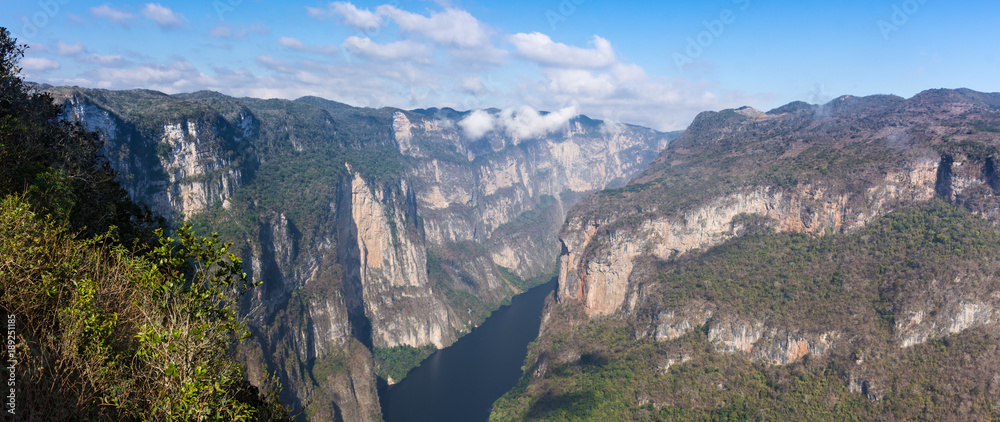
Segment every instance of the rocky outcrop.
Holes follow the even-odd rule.
[[[659,156],[651,168],[637,178],[626,190],[587,201],[586,206],[571,212],[560,236],[564,251],[560,258],[559,299],[580,301],[590,315],[607,315],[618,311],[627,301],[634,264],[643,256],[666,260],[691,251],[708,249],[744,232],[744,217],[768,220],[772,229],[820,236],[829,233],[851,233],[901,205],[920,203],[936,197],[961,205],[993,221],[1000,221],[1000,189],[994,136],[966,126],[994,129],[985,122],[997,119],[992,103],[971,92],[949,93],[927,92],[908,100],[892,97],[843,97],[821,107],[787,106],[765,114],[748,108],[702,113],[685,135]],[[729,183],[727,190],[702,182],[685,182],[699,187],[701,191],[687,191],[671,187],[670,177],[716,180]],[[702,198],[685,207],[664,213],[659,202],[678,194]],[[785,167],[798,169],[799,173],[783,171]]]
[[[170,219],[186,219],[207,210],[215,203],[225,201],[244,183],[244,174],[256,160],[252,155],[240,157],[237,164],[234,154],[245,151],[244,141],[255,136],[259,126],[248,110],[241,110],[234,121],[230,122],[216,114],[199,115],[166,121],[143,133],[137,126],[137,122],[130,122],[73,91],[57,91],[56,100],[66,103],[67,117],[80,122],[90,130],[100,133],[106,142],[103,151],[110,159],[113,168],[121,175],[120,181],[133,198],[140,199],[156,213]]]
[[[717,351],[727,353],[737,353],[771,364],[786,365],[797,361],[806,355],[823,356],[841,335],[835,331],[812,333],[791,327],[769,324],[759,320],[747,319],[728,312],[719,313],[715,304],[703,301],[693,301],[678,309],[662,310],[648,333],[637,333],[640,337],[650,334],[658,341],[664,342],[674,340],[690,333],[697,328],[703,328],[707,333],[707,337]]]
[[[350,215],[342,214],[341,220],[349,226],[341,229],[341,239],[347,239],[347,248],[357,247],[356,251],[345,252],[342,256],[349,283],[360,283],[362,296],[358,298],[372,327],[372,344],[376,347],[391,347],[402,345],[417,347],[430,344],[440,348],[455,341],[454,332],[461,325],[450,322],[450,311],[445,299],[436,294],[429,280],[426,266],[427,256],[422,237],[416,230],[413,220],[416,216],[405,216],[403,207],[396,207],[395,190],[374,190],[356,173],[342,198],[349,201],[342,206],[350,206]],[[399,194],[405,198],[409,195],[405,182]]]
[[[424,221],[428,243],[439,246],[468,241],[485,245],[493,260],[525,279],[550,271],[558,253],[557,233],[569,208],[584,194],[608,187],[617,187],[641,171],[667,143],[669,137],[643,128],[625,127],[615,134],[604,131],[599,123],[583,118],[572,121],[562,130],[534,139],[514,139],[503,133],[491,132],[482,139],[471,142],[461,134],[452,122],[420,115],[397,112],[394,116],[395,137],[402,153],[411,162],[409,174]],[[547,205],[548,213],[532,213],[544,198],[555,199]],[[531,230],[531,236],[518,236],[526,229]]]
[[[526,280],[551,273],[559,251],[557,234],[568,209],[588,192],[622,185],[641,171],[666,146],[670,135],[623,124],[608,132],[601,123],[580,116],[542,134],[516,137],[497,129],[476,140],[465,135],[457,124],[467,114],[449,110],[363,110],[315,98],[286,101],[241,100],[207,92],[170,96],[149,91],[112,91],[53,88],[55,98],[66,105],[68,115],[106,138],[105,152],[131,196],[172,221],[194,219],[224,232],[224,240],[236,242],[251,278],[262,283],[243,304],[256,342],[243,351],[255,381],[276,373],[285,386],[283,399],[316,419],[375,420],[380,418],[371,348],[448,346],[519,289],[500,267]]]
[[[996,417],[998,390],[981,381],[995,373],[1000,304],[995,275],[1000,267],[992,252],[1000,240],[1000,184],[995,164],[1000,151],[1000,94],[942,90],[926,92],[909,99],[890,96],[842,97],[820,107],[798,102],[766,113],[747,108],[704,113],[639,176],[623,188],[605,191],[584,199],[572,209],[559,236],[562,246],[556,299],[545,306],[542,329],[518,388],[497,402],[494,415],[503,420],[529,419],[539,414],[584,418],[594,414],[621,414],[623,419],[789,418],[776,409],[849,418],[866,411],[867,418],[964,420]],[[943,403],[915,407],[905,403]]]
[[[959,333],[969,329],[995,324],[1000,318],[1000,295],[994,293],[988,302],[980,301],[967,302],[961,301],[950,301],[939,306],[924,306],[907,309],[897,318],[894,328],[895,333],[901,347],[905,348],[921,344],[933,339]]]
[[[888,174],[881,183],[863,193],[861,206],[856,205],[859,194],[832,192],[813,185],[799,185],[792,189],[766,187],[749,189],[712,200],[707,204],[678,216],[650,218],[635,225],[612,231],[595,240],[595,234],[611,220],[586,221],[582,218],[571,218],[564,230],[562,240],[565,250],[560,260],[559,296],[562,300],[572,298],[582,302],[590,315],[606,315],[617,311],[625,301],[630,288],[628,283],[635,261],[644,254],[665,260],[684,253],[717,245],[741,233],[745,228],[738,216],[759,216],[768,219],[778,231],[793,231],[819,235],[828,232],[852,232],[901,203],[910,203],[928,200],[934,196],[938,161],[922,160],[909,164],[905,170]]]

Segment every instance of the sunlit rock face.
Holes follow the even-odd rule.
[[[622,188],[605,190],[584,198],[569,210],[562,230],[556,299],[546,304],[540,336],[530,353],[520,386],[496,403],[493,416],[518,420],[539,413],[579,416],[613,412],[625,419],[704,417],[745,410],[749,416],[801,405],[834,415],[847,401],[877,418],[954,420],[995,419],[1000,396],[995,377],[1000,329],[1000,262],[993,253],[1000,241],[1000,173],[1000,95],[963,90],[930,90],[908,99],[893,96],[841,97],[821,106],[797,102],[764,113],[750,108],[703,113],[640,174]],[[825,402],[810,389],[805,398],[788,395],[797,379],[823,383]],[[899,404],[904,396],[914,402],[948,404],[905,410]],[[587,382],[602,383],[600,392],[586,386]]]
[[[51,91],[57,101],[67,105],[67,115],[106,138],[105,152],[130,195],[176,224],[185,219],[222,232],[224,240],[234,242],[250,277],[263,285],[251,292],[243,307],[255,336],[244,354],[255,382],[277,373],[284,384],[283,399],[299,409],[310,403],[313,419],[380,420],[371,348],[448,346],[521,288],[510,275],[527,280],[554,273],[560,246],[557,235],[569,208],[592,191],[621,186],[641,172],[676,135],[623,124],[608,124],[583,117],[549,116],[545,128],[516,131],[501,127],[471,136],[460,123],[470,115],[450,110],[360,109],[311,97],[293,101],[238,99],[208,92],[170,96],[150,91],[114,91],[56,88]],[[499,111],[491,111],[490,118],[500,119]]]

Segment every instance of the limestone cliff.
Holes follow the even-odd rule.
[[[617,124],[614,130],[581,115],[543,133],[519,137],[497,130],[473,139],[457,125],[468,113],[445,110],[360,109],[312,97],[292,101],[237,99],[209,92],[170,96],[150,91],[113,91],[55,88],[50,91],[67,107],[67,115],[104,134],[107,154],[130,194],[176,224],[185,219],[201,229],[216,231],[239,248],[251,278],[264,284],[242,305],[255,335],[252,345],[241,350],[257,382],[274,374],[284,383],[283,399],[311,419],[380,420],[373,350],[392,352],[400,347],[439,348],[451,344],[512,295],[552,273],[559,249],[557,234],[567,210],[588,192],[620,186],[643,170],[673,135]]]
[[[471,141],[439,113],[422,114],[395,112],[394,119],[395,136],[405,160],[411,163],[409,172],[425,222],[428,242],[441,246],[470,241],[485,245],[493,261],[525,279],[549,272],[558,252],[555,227],[561,226],[566,211],[584,194],[605,188],[621,186],[632,176],[638,174],[667,143],[668,137],[649,130],[630,126],[616,132],[609,132],[598,122],[583,118],[570,121],[564,129],[535,139],[513,139],[503,132],[488,133],[484,138]],[[530,213],[542,204],[550,212]]]
[[[626,301],[633,267],[641,255],[666,260],[691,251],[707,249],[744,232],[745,217],[765,219],[776,231],[791,231],[817,235],[854,232],[899,206],[927,201],[935,196],[968,205],[981,215],[999,221],[995,200],[1000,191],[993,158],[963,149],[972,144],[995,142],[993,136],[958,130],[952,135],[970,138],[943,144],[933,136],[947,131],[942,125],[957,126],[948,114],[934,115],[931,125],[899,128],[896,122],[927,114],[927,110],[914,108],[935,93],[926,93],[907,102],[889,98],[889,112],[880,109],[872,114],[884,119],[866,132],[858,132],[855,119],[875,119],[859,110],[860,105],[849,107],[832,117],[815,111],[791,113],[781,109],[766,114],[745,109],[702,114],[689,131],[656,161],[660,162],[623,190],[631,200],[623,200],[621,189],[587,200],[583,207],[571,214],[560,236],[564,248],[560,258],[559,299],[580,301],[590,315],[605,315],[617,312]],[[782,180],[776,185],[771,175],[746,175],[722,166],[708,177],[715,183],[702,183],[689,206],[667,211],[652,198],[676,194],[667,175],[699,173],[720,163],[733,163],[726,155],[741,155],[749,170],[796,167],[805,153],[824,154],[809,165],[832,167],[836,158],[810,137],[843,150],[850,148],[889,156],[891,163],[859,163],[835,170],[856,180],[836,180],[840,175],[824,168],[820,175],[798,174],[800,180]],[[995,118],[996,111],[965,98],[949,104],[967,112],[975,111],[987,118]],[[855,134],[844,140],[829,135],[846,123]],[[824,107],[821,111],[858,99],[843,97]],[[736,153],[719,150],[743,143]],[[705,161],[691,162],[689,157],[705,157]],[[707,158],[716,150],[722,157]],[[962,151],[956,155],[949,152],[956,148]],[[875,97],[868,102],[886,101]]]
[[[824,418],[989,420],[998,416],[1000,392],[990,381],[1000,368],[996,355],[1000,330],[999,262],[993,250],[1000,245],[1000,184],[995,164],[1000,152],[1000,95],[935,89],[906,100],[895,96],[841,97],[821,106],[795,103],[764,113],[747,108],[704,113],[640,175],[623,188],[602,191],[581,201],[570,212],[559,236],[562,246],[556,299],[547,303],[540,337],[531,350],[524,379],[495,406],[492,420],[558,417],[583,420],[604,417],[639,420]]]
[[[739,217],[759,216],[770,220],[777,231],[793,231],[819,235],[836,232],[854,232],[876,217],[890,211],[899,204],[926,201],[934,196],[939,163],[929,159],[921,159],[887,175],[866,191],[857,193],[829,192],[824,188],[805,184],[786,189],[771,187],[755,187],[712,199],[706,204],[677,216],[656,216],[635,225],[605,234],[603,239],[594,239],[594,235],[609,222],[600,216],[594,221],[585,221],[579,216],[570,219],[563,231],[567,235],[562,238],[565,249],[560,261],[559,298],[578,298],[591,314],[604,315],[616,312],[624,302],[629,289],[628,282],[635,261],[644,254],[665,260],[684,253],[717,245],[745,231]],[[980,180],[969,183],[984,183]]]
[[[104,149],[114,169],[122,175],[121,182],[133,198],[140,198],[155,212],[167,218],[185,219],[204,211],[217,202],[226,201],[243,183],[243,175],[256,159],[253,155],[235,156],[246,153],[245,141],[255,136],[257,124],[247,108],[229,112],[235,114],[228,120],[218,112],[180,116],[175,119],[155,121],[129,122],[77,92],[62,89],[55,92],[56,101],[65,103],[68,117],[85,123],[89,129],[102,133],[106,144]],[[152,93],[144,93],[142,100],[155,101],[157,97]]]

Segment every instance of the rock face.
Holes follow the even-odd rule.
[[[788,418],[773,410],[799,408],[831,415],[878,418],[985,419],[998,417],[1000,389],[961,380],[982,372],[991,379],[1000,363],[992,354],[1000,334],[999,262],[992,253],[1000,224],[1000,180],[996,168],[1000,146],[1000,95],[937,89],[906,99],[890,96],[842,97],[820,107],[798,102],[764,113],[748,108],[704,113],[640,175],[623,188],[602,191],[577,203],[558,237],[562,243],[556,299],[546,305],[541,333],[520,386],[496,404],[496,420],[516,420],[550,414],[572,419],[614,414],[619,418],[654,419],[717,418],[724,415],[769,419]],[[787,376],[826,382],[827,391],[797,398]],[[906,400],[940,400],[956,396],[948,405],[902,412]],[[926,384],[947,383],[948,393]],[[599,395],[585,386],[602,382]],[[755,384],[751,379],[767,379],[766,385]]]
[[[938,125],[953,123],[955,113],[929,114],[929,111],[915,106],[942,94],[930,91],[905,102],[897,98],[873,97],[866,100],[846,96],[816,110],[786,113],[782,108],[766,114],[748,108],[700,115],[686,135],[656,160],[661,163],[637,178],[633,203],[618,196],[601,195],[589,200],[578,211],[570,214],[559,238],[564,246],[560,257],[559,300],[580,300],[589,315],[608,315],[621,309],[630,290],[629,279],[636,261],[645,256],[665,261],[678,255],[701,249],[707,249],[745,232],[742,221],[747,216],[768,220],[768,225],[779,231],[800,232],[818,236],[829,233],[853,233],[877,217],[905,204],[921,203],[937,196],[952,202],[974,205],[971,208],[986,217],[999,221],[995,200],[1000,193],[994,158],[963,150],[957,155],[948,152],[962,144],[952,139],[950,145],[932,137],[946,130]],[[664,175],[688,172],[694,166],[684,157],[711,154],[728,141],[744,143],[741,155],[749,155],[748,168],[791,165],[804,151],[818,150],[826,145],[808,147],[809,138],[821,139],[839,148],[887,148],[896,162],[879,167],[877,172],[860,173],[864,169],[840,169],[854,172],[855,186],[829,180],[835,177],[824,175],[777,186],[762,178],[729,184],[723,192],[717,186],[704,186],[709,193],[691,206],[667,213],[644,201],[657,192],[669,196],[672,187],[663,181]],[[977,101],[978,97],[940,99],[951,110],[982,113],[984,120],[998,117],[990,102]],[[971,138],[963,143],[972,144],[996,142],[995,136],[970,132],[952,135]],[[830,134],[846,124],[851,135],[848,143]],[[919,116],[932,122],[927,129],[911,121]],[[859,120],[874,126],[863,132],[854,127]],[[656,180],[652,187],[637,185],[638,181]],[[699,172],[714,163],[697,162]],[[898,121],[910,120],[908,127],[896,128]],[[879,106],[883,101],[890,104],[874,111],[866,108]],[[722,168],[715,175],[733,172]],[[792,126],[800,131],[795,133],[786,132]],[[909,140],[904,146],[899,139]],[[849,106],[842,102],[858,102]]]
[[[852,193],[830,192],[821,187],[805,184],[787,190],[770,187],[758,187],[712,199],[709,203],[677,216],[658,216],[626,230],[614,231],[598,250],[587,250],[596,232],[611,221],[584,221],[578,216],[572,216],[563,231],[567,235],[562,238],[565,251],[560,259],[559,298],[578,298],[591,315],[606,315],[617,311],[625,301],[629,289],[628,282],[635,261],[643,254],[662,260],[684,253],[717,245],[745,231],[738,218],[749,215],[767,218],[778,231],[791,231],[820,235],[826,232],[852,232],[899,204],[926,201],[934,197],[939,163],[922,158],[886,176],[870,189],[858,194],[869,202],[856,206]],[[969,183],[983,183],[980,178]]]
[[[172,219],[186,219],[229,197],[243,184],[243,177],[246,167],[234,162],[234,155],[247,152],[245,142],[256,135],[257,125],[249,110],[238,110],[231,122],[217,113],[189,117],[185,116],[172,121],[142,123],[157,126],[151,130],[153,136],[141,133],[136,122],[126,122],[122,117],[80,96],[65,93],[57,100],[65,103],[69,117],[86,123],[87,128],[102,133],[106,142],[105,150],[115,169],[122,175],[121,182],[132,197],[140,198],[157,214]],[[253,162],[255,158],[251,154],[240,161]]]
[[[263,283],[243,305],[255,338],[242,352],[258,382],[274,374],[284,383],[283,399],[313,420],[380,420],[372,350],[404,346],[441,348],[450,344],[506,299],[527,286],[520,282],[553,273],[559,249],[557,235],[567,210],[583,196],[599,189],[621,186],[644,169],[673,136],[638,127],[618,125],[613,129],[583,116],[571,119],[559,129],[525,139],[495,130],[473,140],[457,124],[467,114],[449,110],[363,110],[311,97],[293,101],[236,99],[208,92],[170,96],[150,91],[112,91],[52,88],[55,99],[67,106],[67,114],[106,137],[106,152],[131,196],[175,223],[186,220],[201,228],[217,231],[240,249],[250,277]]]

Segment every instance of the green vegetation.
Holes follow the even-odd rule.
[[[347,371],[347,364],[345,355],[343,349],[337,348],[333,348],[331,352],[324,356],[314,360],[313,365],[310,372],[317,383],[324,381],[336,375],[343,373]]]
[[[377,368],[376,373],[382,378],[387,380],[391,379],[397,382],[401,381],[407,374],[412,369],[418,366],[427,357],[437,350],[433,345],[428,345],[418,348],[406,345],[402,345],[390,348],[375,348],[373,352]]]
[[[83,237],[95,237],[113,228],[112,238],[129,245],[151,246],[155,241],[151,229],[162,223],[154,218],[142,207],[131,202],[114,178],[114,174],[106,162],[99,158],[100,140],[96,134],[86,132],[78,125],[61,120],[61,108],[53,105],[51,96],[30,93],[18,76],[17,60],[23,55],[23,47],[17,45],[5,29],[0,35],[0,148],[0,196],[24,193],[31,202],[64,220]]]
[[[429,248],[427,252],[427,264],[428,278],[435,285],[435,289],[439,289],[444,292],[446,298],[453,308],[468,315],[470,326],[477,325],[486,319],[495,308],[500,307],[500,303],[491,304],[471,292],[468,281],[469,277],[463,264],[484,256],[488,256],[482,245],[472,242],[460,242],[462,243],[448,245],[446,250],[433,250]]]
[[[953,279],[963,273],[982,271],[995,263],[994,252],[1000,245],[1000,236],[989,222],[974,216],[966,210],[936,200],[925,206],[891,213],[854,236],[827,236],[816,238],[797,233],[746,236],[713,249],[704,254],[665,265],[660,273],[662,305],[669,308],[694,298],[727,304],[743,315],[756,315],[783,321],[803,318],[809,321],[840,321],[848,318],[852,303],[864,297],[891,298],[904,289],[928,290],[931,280]]]
[[[979,94],[959,91],[940,93],[928,92],[909,100],[882,96],[843,99],[819,108],[801,104],[793,104],[768,113],[766,117],[751,118],[730,111],[702,113],[642,174],[623,188],[603,191],[582,201],[571,214],[582,220],[603,222],[595,242],[602,242],[608,231],[627,229],[648,220],[666,216],[676,217],[725,195],[762,189],[772,192],[840,192],[848,195],[848,206],[852,208],[867,207],[864,192],[869,188],[882,185],[889,174],[914,170],[914,165],[931,157],[928,153],[934,150],[943,156],[953,156],[957,163],[966,159],[993,169],[998,156],[994,128],[1000,127],[1000,117]],[[938,115],[942,103],[965,102],[974,106],[969,112],[954,116]],[[977,210],[987,212],[996,204]]]
[[[939,308],[945,297],[986,297],[998,289],[1000,230],[964,209],[937,200],[891,213],[854,234],[811,237],[800,234],[753,231],[699,255],[687,255],[659,265],[659,279],[646,281],[643,291],[650,297],[627,318],[589,319],[567,304],[557,306],[551,318],[548,333],[531,346],[524,376],[516,387],[495,404],[491,420],[801,420],[944,419],[989,420],[999,418],[994,383],[979,374],[993,374],[1000,368],[997,332],[991,329],[974,329],[901,350],[894,339],[896,313],[937,303]],[[744,355],[718,352],[706,335],[716,322],[712,320],[677,339],[659,342],[641,334],[662,310],[680,309],[693,303],[712,303],[717,317],[727,315],[807,332],[837,331],[844,341],[822,356],[807,356],[790,365],[774,366]],[[934,281],[959,279],[976,280],[959,285]],[[856,376],[858,392],[847,388]],[[540,367],[546,368],[540,378],[531,375]]]
[[[554,366],[539,385],[529,387],[525,379],[495,404],[491,420],[576,421],[636,420],[651,421],[801,420],[839,421],[846,420],[879,420],[891,415],[898,420],[940,420],[962,408],[965,420],[992,420],[1000,415],[986,397],[991,382],[975,375],[998,370],[993,354],[998,352],[996,337],[976,330],[908,349],[897,359],[886,362],[886,369],[899,372],[890,379],[890,391],[880,400],[869,399],[864,393],[849,391],[843,372],[853,364],[823,359],[807,359],[785,366],[774,366],[755,362],[742,356],[716,353],[704,333],[697,330],[669,344],[660,344],[648,339],[637,341],[604,354],[584,353],[576,363],[565,363]],[[667,358],[677,351],[676,344],[683,344],[692,359],[665,367]],[[959,398],[958,391],[972,392],[971,397]]]
[[[153,219],[145,208],[131,202],[105,161],[98,157],[100,142],[97,135],[60,119],[62,111],[48,95],[30,93],[18,76],[17,62],[24,50],[0,27],[0,257],[0,308],[16,318],[16,360],[17,416],[30,420],[284,420],[288,415],[277,400],[277,385],[263,395],[246,380],[245,369],[232,358],[231,349],[248,335],[236,312],[236,300],[250,288],[240,262],[217,237],[197,238],[187,225],[180,228],[175,238],[164,235],[161,220]]]
[[[559,263],[558,258],[552,266],[550,271],[531,278],[527,280],[523,280],[509,269],[502,266],[497,267],[504,278],[513,286],[523,292],[546,283],[558,276]]]
[[[534,234],[541,236],[537,231],[548,227],[542,224],[546,222],[546,219],[552,211],[552,207],[557,206],[558,202],[553,196],[547,195],[541,195],[537,206],[520,214],[510,221],[498,227],[494,233],[516,233],[524,231],[526,229],[536,229],[536,233],[528,232],[529,235]]]
[[[522,291],[525,291],[531,288],[528,282],[527,282],[507,268],[502,266],[498,266],[499,271],[504,279],[513,286]]]
[[[982,121],[978,121],[973,123],[973,129],[981,132],[996,133],[1000,133],[1000,127],[995,126],[987,122]]]

